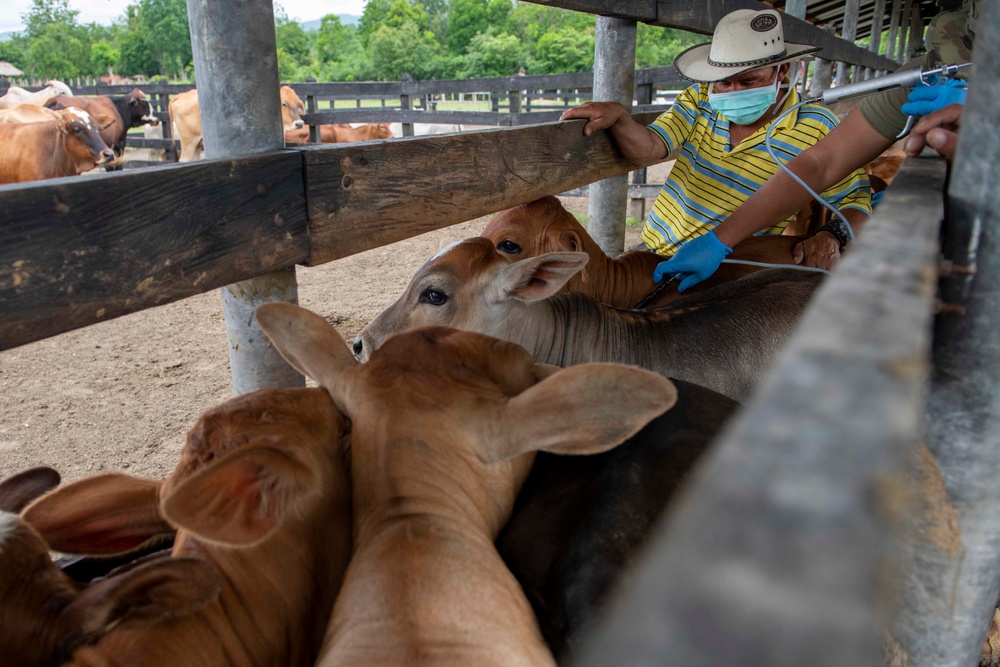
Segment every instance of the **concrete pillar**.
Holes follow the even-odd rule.
[[[188,0],[189,21],[206,158],[220,158],[284,149],[272,0],[244,0],[239,3]],[[253,317],[257,305],[273,301],[298,302],[294,266],[286,270],[263,275],[222,289],[234,394],[240,394],[269,386],[304,386],[304,378],[290,367],[270,345]]]
[[[631,110],[633,101],[636,37],[636,21],[598,16],[596,22],[595,60],[594,69],[593,96],[594,101],[617,101]],[[588,232],[606,253],[613,256],[624,251],[625,223],[628,200],[628,175],[624,174],[593,183],[589,186],[588,223]]]

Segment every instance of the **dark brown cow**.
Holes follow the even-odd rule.
[[[103,115],[93,118],[84,109],[70,108],[57,111],[60,117],[57,121],[22,124],[0,124],[0,183],[11,183],[54,178],[76,175],[108,163],[114,158],[114,154],[99,134],[100,128],[113,121],[110,117]]]
[[[136,88],[125,96],[108,96],[84,97],[57,95],[46,101],[44,106],[55,110],[72,107],[84,109],[94,116],[104,114],[115,119],[101,131],[101,136],[105,143],[113,149],[116,157],[116,162],[122,157],[125,148],[128,130],[145,124],[158,125],[160,120],[153,115],[150,103],[142,91]]]

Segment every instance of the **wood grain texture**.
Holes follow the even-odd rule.
[[[898,63],[853,44],[802,20],[783,14],[782,19],[785,38],[788,42],[812,45],[822,47],[818,55],[827,60],[893,71],[898,67]],[[717,23],[725,15],[738,9],[764,10],[772,8],[754,0],[709,0],[705,2],[693,3],[686,0],[657,0],[658,7],[656,20],[650,23],[657,25],[688,30],[708,35],[712,34]]]
[[[311,245],[310,265],[316,265],[474,218],[635,169],[620,154],[606,131],[583,137],[583,120],[492,130],[329,147],[302,147],[305,162]],[[656,113],[635,116],[641,122],[651,122]]]
[[[303,261],[309,253],[300,155],[292,150],[234,159],[213,160],[152,170],[77,177],[0,187],[0,350],[179,299]]]
[[[725,665],[737,660],[744,667],[883,667],[886,663],[879,646],[880,619],[892,609],[898,589],[901,519],[908,509],[910,458],[922,436],[935,296],[937,255],[946,165],[943,159],[907,160],[855,244],[815,296],[778,363],[700,464],[626,585],[579,666]]]

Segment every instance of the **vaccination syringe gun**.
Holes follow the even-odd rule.
[[[826,89],[819,96],[802,100],[780,114],[776,120],[770,124],[765,132],[765,145],[768,152],[777,165],[802,187],[818,202],[832,212],[835,217],[831,224],[842,223],[844,232],[849,239],[853,240],[854,234],[849,223],[842,213],[817,193],[777,157],[771,144],[771,133],[784,117],[802,105],[821,101],[827,105],[870,95],[882,93],[899,88],[911,88],[923,85],[933,85],[944,79],[952,77],[961,69],[973,65],[971,63],[948,64],[932,69],[913,68],[880,77]],[[899,137],[906,135],[910,130],[915,117],[911,115]]]
[[[827,89],[819,96],[813,98],[809,101],[821,101],[827,105],[874,94],[878,94],[899,88],[911,88],[923,85],[934,85],[938,80],[939,76],[944,79],[953,77],[960,69],[971,66],[972,62],[968,63],[942,65],[937,68],[925,70],[918,67],[859,82]],[[910,115],[908,119],[906,125],[897,138],[905,136],[910,130],[915,120],[915,116]]]

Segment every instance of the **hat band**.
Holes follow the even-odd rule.
[[[738,62],[720,62],[714,61],[709,57],[707,57],[708,64],[717,67],[729,68],[738,67],[750,67],[758,65],[764,65],[781,59],[787,56],[787,50],[782,50],[781,53],[764,58],[755,60]]]

